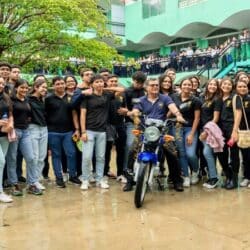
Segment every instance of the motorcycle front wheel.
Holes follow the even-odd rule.
[[[142,206],[144,200],[148,185],[148,181],[150,172],[150,164],[148,163],[141,163],[139,167],[139,168],[136,185],[134,201],[136,207],[139,208]]]

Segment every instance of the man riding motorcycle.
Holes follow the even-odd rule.
[[[158,119],[165,121],[167,119],[167,115],[168,111],[175,115],[178,123],[185,123],[184,119],[174,103],[170,97],[159,93],[160,88],[158,80],[153,78],[149,79],[145,82],[145,86],[147,93],[147,95],[139,98],[139,103],[135,104],[132,111],[128,112],[127,116],[128,115],[134,118],[135,125],[138,125],[140,123],[139,116],[141,112],[149,118]],[[177,152],[175,150],[168,147],[163,147],[163,151],[165,155],[168,160],[170,174],[172,178],[175,191],[183,191],[183,181],[181,176],[181,172],[177,156]],[[133,180],[133,168],[137,151],[139,146],[138,144],[138,140],[135,139],[133,146],[129,152],[129,156],[127,168],[125,170],[125,175],[127,179],[127,184],[124,186],[123,191],[131,191],[135,183]]]

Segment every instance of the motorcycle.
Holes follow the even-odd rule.
[[[160,168],[159,170],[160,161],[162,156],[163,146],[167,148],[172,150],[174,154],[177,154],[175,143],[175,138],[169,134],[169,127],[171,127],[175,121],[174,119],[168,119],[165,121],[149,118],[145,118],[138,129],[135,129],[131,132],[136,136],[139,147],[137,151],[136,159],[134,165],[134,172],[135,170],[134,180],[136,183],[134,202],[136,207],[139,208],[141,207],[144,201],[145,196],[148,189],[152,189],[155,178],[161,190],[165,189],[164,188],[160,181],[159,176]]]

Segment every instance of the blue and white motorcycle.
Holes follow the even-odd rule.
[[[139,148],[135,163],[134,164],[134,169],[135,173],[134,180],[136,183],[135,193],[134,200],[135,206],[138,208],[142,206],[148,188],[152,188],[154,180],[155,179],[157,180],[160,189],[163,189],[157,177],[159,173],[159,168],[162,152],[162,146],[171,148],[175,150],[175,141],[174,137],[168,134],[169,126],[173,124],[174,120],[167,119],[165,122],[157,119],[145,118],[145,122],[140,125],[140,129],[133,130],[133,134],[138,137]]]

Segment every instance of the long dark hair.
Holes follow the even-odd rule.
[[[205,100],[211,100],[215,98],[220,98],[222,95],[222,91],[220,87],[220,84],[218,80],[214,78],[213,78],[211,79],[207,82],[207,83],[205,87],[204,94]],[[211,96],[209,95],[208,88],[209,83],[213,82],[211,81],[215,81],[217,86],[217,89],[215,93]]]
[[[169,89],[169,93],[172,93],[173,91],[173,81],[171,77],[166,74],[162,74],[164,75],[160,75],[158,79],[159,81],[160,88],[160,92],[162,92],[162,85],[165,78],[168,77],[171,83],[171,87]]]
[[[35,90],[35,88],[37,88],[41,86],[42,84],[46,83],[46,80],[44,79],[38,79],[34,81],[31,91],[29,93],[30,95],[34,94]]]

